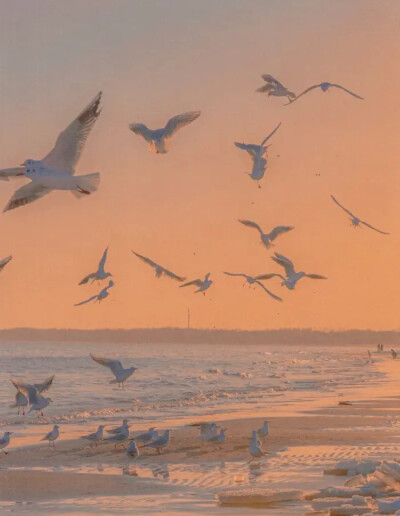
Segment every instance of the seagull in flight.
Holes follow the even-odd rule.
[[[258,92],[266,93],[269,95],[267,96],[287,97],[290,103],[294,99],[296,98],[296,95],[285,87],[276,79],[271,75],[265,74],[260,77],[264,80],[266,84],[256,90]]]
[[[263,140],[260,145],[235,142],[235,146],[242,150],[247,151],[251,158],[253,162],[253,166],[252,170],[248,175],[254,180],[258,181],[262,179],[265,173],[267,166],[267,159],[264,157],[267,151],[268,146],[265,145],[268,140],[274,135],[281,125],[280,122],[277,127],[267,136]],[[258,183],[258,187],[261,188],[261,187]]]
[[[0,260],[0,273],[8,263],[12,260],[12,256],[9,256],[5,258]]]
[[[107,259],[108,247],[107,247],[104,252],[100,261],[98,265],[98,268],[96,272],[88,274],[85,278],[83,278],[79,284],[80,285],[86,284],[91,280],[91,284],[92,283],[97,280],[98,282],[107,278],[108,277],[112,276],[112,274],[108,272],[105,272],[105,268],[104,270],[106,259]]]
[[[41,396],[36,386],[31,384],[25,383],[15,379],[12,379],[11,381],[18,391],[22,393],[28,400],[30,408],[29,407],[28,415],[33,411],[38,411],[43,417],[43,410],[48,406],[52,399]]]
[[[257,280],[266,280],[276,276],[282,278],[282,286],[286,286],[289,290],[293,290],[298,282],[301,278],[306,277],[313,279],[327,279],[326,277],[316,274],[310,274],[303,272],[296,272],[293,265],[292,261],[279,253],[275,253],[275,257],[270,257],[277,263],[284,268],[285,272],[285,276],[278,273],[273,273],[257,276]]]
[[[99,294],[92,296],[84,301],[81,302],[74,305],[75,306],[80,306],[84,304],[86,304],[92,301],[98,301],[99,303],[107,297],[109,296],[109,294],[108,290],[112,287],[114,286],[114,281],[110,280],[108,285],[99,292]]]
[[[368,227],[373,230],[382,234],[388,235],[389,233],[382,231],[374,227],[366,222],[362,220],[357,217],[343,206],[339,203],[333,195],[331,195],[332,200],[343,210],[350,216],[351,224],[354,228],[360,227],[361,223],[362,224]]]
[[[125,369],[119,360],[111,359],[100,357],[90,354],[90,356],[94,361],[103,366],[109,368],[115,377],[115,379],[108,382],[112,384],[114,383],[118,383],[120,387],[124,388],[124,383],[134,372],[137,368],[132,366],[132,367]]]
[[[213,282],[213,281],[209,279],[211,273],[207,273],[204,279],[205,280],[198,279],[188,282],[182,285],[180,285],[180,288],[185,287],[190,285],[194,285],[200,288],[193,293],[203,292],[203,295],[205,295],[205,291],[210,287]]]
[[[307,93],[312,90],[315,89],[319,88],[324,92],[328,91],[329,89],[333,87],[338,88],[346,92],[356,98],[361,100],[365,100],[360,96],[354,93],[349,90],[338,84],[326,82],[325,82],[311,86],[302,92],[302,93],[295,97],[295,99],[290,101],[287,105],[292,103],[299,99],[299,98]]]
[[[180,282],[184,281],[186,278],[177,275],[162,266],[151,260],[151,259],[139,254],[134,251],[131,252],[134,254],[143,261],[147,264],[154,268],[156,277],[159,278],[163,275],[165,275]]]
[[[89,134],[100,113],[101,91],[92,101],[65,130],[60,133],[53,149],[40,161],[29,159],[18,169],[4,169],[0,171],[0,178],[5,179],[11,177],[26,176],[31,182],[16,190],[4,210],[5,212],[35,201],[54,190],[69,190],[77,197],[88,195],[97,190],[100,177],[98,173],[74,177],[75,169]]]
[[[192,112],[187,112],[176,116],[170,119],[164,128],[153,130],[150,129],[145,125],[141,123],[132,123],[129,127],[134,133],[143,137],[150,145],[151,151],[160,154],[164,154],[168,152],[169,147],[168,145],[171,138],[178,130],[197,119],[200,115],[202,111],[194,111]]]
[[[276,300],[281,301],[283,300],[278,296],[274,294],[265,287],[259,280],[260,276],[253,277],[243,273],[236,273],[224,272],[224,274],[235,277],[242,277],[246,279],[245,284],[248,283],[250,287],[252,285],[257,285],[263,289],[267,294]]]
[[[268,233],[264,233],[260,226],[256,223],[252,221],[248,220],[243,220],[239,219],[239,222],[244,225],[252,228],[257,229],[260,234],[261,238],[261,243],[268,249],[273,246],[272,242],[279,236],[294,229],[294,227],[290,226],[278,226],[274,228]]]

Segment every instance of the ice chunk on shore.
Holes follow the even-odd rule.
[[[374,497],[377,495],[377,491],[375,487],[367,484],[355,489],[345,487],[341,488],[330,487],[322,489],[310,495],[306,495],[306,499],[313,500],[319,498],[350,498],[356,495],[369,497],[368,496]]]
[[[247,488],[247,489],[220,491],[222,492],[216,494],[217,499],[221,505],[238,506],[263,506],[278,503],[304,499],[304,492],[300,490],[273,490],[258,488]]]
[[[342,476],[340,475],[354,476],[360,474],[364,475],[372,473],[380,466],[381,462],[379,461],[366,461],[350,460],[337,463],[334,468],[329,469],[324,471],[324,475],[331,475]]]

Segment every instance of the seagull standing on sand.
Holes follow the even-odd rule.
[[[129,431],[129,427],[127,426],[120,430],[122,431],[111,436],[106,438],[105,441],[115,443],[115,449],[117,446],[117,444],[122,443],[122,444],[129,439],[130,432]]]
[[[260,233],[261,243],[268,249],[273,246],[272,242],[279,236],[294,229],[294,227],[290,226],[278,226],[274,228],[268,233],[264,233],[260,226],[256,223],[252,221],[248,220],[243,220],[239,219],[239,222],[244,225],[256,229]]]
[[[12,256],[9,256],[1,260],[0,261],[0,273],[8,263],[12,260]]]
[[[265,145],[268,140],[273,136],[280,126],[281,124],[280,122],[277,127],[262,141],[260,145],[252,144],[246,144],[237,142],[233,143],[240,149],[247,151],[251,158],[253,162],[253,166],[252,170],[248,175],[254,180],[258,181],[262,179],[265,173],[267,166],[267,159],[264,157],[267,151],[268,146]],[[261,188],[260,184],[258,182],[258,187]]]
[[[13,432],[5,432],[3,436],[0,440],[0,449],[3,450],[4,454],[7,455],[8,455],[8,451],[7,453],[4,449],[5,448],[9,445],[10,441],[10,436],[11,436]]]
[[[55,445],[55,441],[58,439],[59,435],[59,427],[56,423],[53,428],[50,432],[46,434],[47,435],[40,440],[42,441],[47,440],[49,445],[50,446],[52,442],[53,444],[53,448]]]
[[[133,366],[127,369],[123,368],[121,363],[119,360],[111,359],[95,356],[91,354],[89,355],[94,361],[103,366],[109,368],[116,378],[108,383],[118,383],[120,387],[124,388],[124,383],[134,372],[137,368]]]
[[[114,286],[114,281],[110,280],[108,285],[99,292],[99,294],[92,296],[84,301],[81,302],[74,305],[75,306],[80,306],[88,303],[92,301],[98,301],[99,303],[107,297],[109,296],[109,294],[108,290],[112,287]]]
[[[185,280],[186,278],[177,275],[160,265],[148,258],[135,252],[136,251],[132,251],[133,255],[134,254],[143,261],[150,266],[154,268],[156,277],[159,278],[163,275],[167,275],[166,276],[181,282]]]
[[[282,286],[286,286],[288,289],[293,290],[298,282],[301,278],[306,277],[313,279],[327,279],[326,277],[316,274],[310,274],[303,272],[296,272],[293,265],[292,261],[282,255],[278,253],[275,253],[275,256],[271,258],[285,269],[285,273],[286,277],[278,273],[273,273],[257,276],[257,280],[266,280],[276,276],[282,278]]]
[[[262,438],[267,437],[269,434],[269,421],[264,421],[263,426],[259,429],[257,431],[257,435]]]
[[[372,226],[366,222],[357,217],[337,201],[335,197],[331,195],[332,200],[343,210],[350,216],[351,224],[354,228],[360,227],[360,224],[362,224],[373,230],[382,234],[389,235],[389,233],[380,230]]]
[[[131,441],[127,449],[126,454],[129,459],[137,460],[139,458],[140,454],[138,447],[137,449],[136,443],[135,441]]]
[[[103,440],[103,435],[104,425],[99,425],[96,431],[96,432],[83,436],[82,435],[82,439],[90,440],[90,444],[91,448],[94,444],[97,448],[99,442]]]
[[[365,100],[360,96],[354,93],[349,90],[338,84],[331,83],[327,82],[322,83],[311,86],[298,95],[286,105],[290,104],[294,102],[302,96],[311,91],[314,89],[318,89],[319,88],[324,92],[328,91],[329,89],[333,87],[338,88],[346,92],[356,98],[361,100]]]
[[[11,210],[35,201],[54,190],[69,190],[78,198],[92,193],[97,190],[100,178],[98,173],[81,176],[74,176],[75,169],[89,134],[100,113],[101,91],[93,100],[67,128],[60,133],[53,149],[41,160],[27,159],[17,173],[15,169],[7,169],[0,171],[0,177],[5,178],[8,173],[10,177],[24,176],[32,181],[16,191],[3,211]]]
[[[283,97],[287,97],[290,103],[291,101],[296,98],[296,95],[285,87],[276,79],[271,75],[265,74],[260,77],[264,80],[266,84],[256,90],[258,92],[266,93],[270,96]]]
[[[122,425],[118,427],[113,428],[107,431],[110,434],[118,434],[128,429],[129,430],[128,420],[127,419],[123,419]]]
[[[250,453],[253,458],[258,458],[263,456],[266,454],[262,448],[262,445],[257,435],[257,431],[252,431],[252,436],[249,443],[249,451]]]
[[[43,416],[43,410],[52,402],[51,398],[46,398],[40,395],[39,391],[35,385],[28,384],[15,379],[10,380],[20,393],[22,393],[28,400],[30,408],[28,412],[28,416],[32,411],[40,411],[40,415]]]
[[[205,291],[210,287],[213,282],[213,281],[209,279],[211,273],[207,273],[204,279],[205,280],[198,279],[188,282],[182,285],[180,285],[180,288],[192,285],[199,287],[194,293],[203,292],[203,295],[205,295]]]
[[[157,453],[160,454],[162,449],[168,445],[170,441],[170,430],[166,430],[163,434],[153,441],[143,446],[157,449]]]
[[[223,447],[221,446],[225,441],[225,429],[221,429],[219,434],[214,435],[207,439],[207,443],[208,442],[215,444],[221,449]]]
[[[141,123],[132,123],[129,127],[134,133],[143,137],[150,145],[151,151],[160,154],[164,154],[168,152],[169,146],[169,141],[174,134],[180,129],[197,119],[201,113],[200,111],[192,111],[194,112],[189,112],[178,115],[170,119],[164,128],[153,130],[150,129],[145,125]]]
[[[145,443],[156,440],[159,436],[157,430],[156,432],[155,427],[151,427],[148,431],[149,432],[145,432],[134,437],[135,441],[139,441]]]
[[[108,277],[112,276],[112,274],[108,272],[105,272],[105,268],[104,270],[106,259],[107,259],[108,247],[107,247],[104,252],[100,261],[98,265],[98,268],[96,272],[88,274],[85,278],[83,278],[79,284],[80,285],[86,284],[91,280],[91,284],[95,281],[100,281],[105,279]]]
[[[17,390],[16,396],[16,400],[15,404],[11,405],[11,408],[15,408],[18,407],[18,416],[20,413],[20,409],[22,406],[23,410],[22,415],[25,416],[25,407],[28,406],[28,398],[21,392]],[[47,379],[43,382],[38,384],[33,384],[39,394],[49,389],[52,384],[55,375],[54,375]]]
[[[250,287],[252,285],[256,285],[263,289],[266,293],[274,299],[278,301],[282,301],[282,298],[281,298],[270,291],[258,280],[263,276],[259,276],[253,277],[243,273],[236,273],[224,272],[224,274],[235,277],[242,277],[246,279],[245,284],[248,283]]]

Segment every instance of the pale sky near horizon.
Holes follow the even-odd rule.
[[[51,148],[57,136],[101,89],[103,93],[103,110],[90,135],[76,173],[101,172],[100,191],[79,201],[68,192],[55,192],[34,203],[0,215],[1,238],[0,258],[11,254],[15,257],[0,275],[1,307],[0,328],[27,326],[37,327],[118,328],[165,326],[185,326],[188,306],[193,327],[259,329],[287,327],[310,327],[318,329],[399,329],[400,176],[399,172],[400,4],[397,0],[287,0],[172,0],[166,1],[78,0],[0,0],[0,168],[17,166],[27,158],[41,159]],[[285,301],[278,304],[261,291],[242,288],[242,280],[223,276],[222,270],[255,274],[280,271],[270,258],[275,250],[292,259],[297,269],[327,275],[329,281],[302,280],[293,292],[283,288],[276,277],[266,284]],[[146,143],[127,128],[130,122],[143,122],[153,128],[160,127],[174,114],[200,109],[202,116],[175,136],[168,155],[151,154]],[[263,73],[270,73],[298,94],[312,84],[328,81],[339,83],[366,98],[362,102],[340,91],[313,91],[291,106],[283,107],[284,100],[256,93]],[[100,305],[72,306],[100,290],[95,286],[77,286],[83,276],[94,271],[106,245],[110,245],[107,269],[113,273],[116,284],[109,298]],[[268,169],[260,188],[243,173],[252,169],[248,155],[233,146],[233,142],[259,143],[280,121],[283,125],[271,140]],[[132,249],[193,280],[210,272],[215,283],[205,296],[193,294],[193,288],[180,289],[174,281],[155,278],[152,270],[132,255]],[[270,251],[260,246],[257,233],[237,223],[238,217],[254,220],[267,230],[277,225],[294,225],[296,230],[281,237]],[[330,199],[330,194],[371,224],[392,234],[386,237],[364,227],[354,231],[347,217]],[[24,180],[0,182],[1,208]]]

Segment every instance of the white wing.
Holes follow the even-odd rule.
[[[271,258],[278,263],[280,265],[284,267],[286,275],[289,276],[295,274],[295,271],[293,263],[289,259],[278,253],[275,253],[275,257]]]
[[[24,166],[20,166],[22,167],[18,167],[5,169],[0,170],[0,180],[4,181],[8,181],[11,178],[15,178],[19,176],[23,176],[23,172],[25,168]]]
[[[103,272],[104,272],[104,268],[107,257],[108,249],[108,247],[107,247],[104,252],[102,257],[99,263],[99,270]]]
[[[0,271],[11,261],[12,257],[13,256],[9,256],[5,258],[1,260],[0,261]]]
[[[247,144],[238,142],[234,142],[234,145],[240,149],[243,150],[247,151],[249,155],[253,158],[258,154],[260,153],[261,147],[257,145],[253,144]]]
[[[134,133],[139,135],[143,137],[146,141],[150,143],[153,141],[152,132],[150,129],[148,129],[146,125],[139,123],[133,123],[129,125],[129,127]]]
[[[164,137],[168,139],[172,137],[179,129],[187,125],[192,122],[200,116],[201,112],[199,111],[192,111],[194,112],[189,112],[178,115],[170,119],[165,127],[164,132]]]
[[[91,354],[90,355],[90,356],[93,360],[101,365],[110,369],[117,378],[124,370],[120,361],[117,360],[100,357],[95,356]]]
[[[34,386],[39,393],[41,393],[47,391],[51,386],[55,375],[53,375],[41,383],[39,384],[34,384]]]
[[[199,279],[197,279],[186,283],[182,285],[180,285],[180,288],[185,287],[191,285],[195,285],[199,287],[201,287],[203,285],[203,281]]]
[[[269,238],[271,241],[275,240],[278,236],[282,234],[290,231],[294,229],[294,227],[286,226],[276,226],[269,234]]]
[[[248,227],[254,228],[258,230],[261,233],[263,233],[262,230],[258,224],[254,222],[249,220],[245,220],[239,219],[239,222]]]
[[[13,379],[11,380],[13,384],[17,389],[20,392],[28,398],[30,404],[36,404],[38,401],[38,397],[39,399],[38,393],[36,389],[33,385],[22,382],[18,380]]]
[[[66,129],[60,133],[54,147],[46,157],[42,161],[46,166],[74,174],[76,165],[79,159],[85,143],[90,132],[101,111],[100,107],[101,95],[101,91],[93,100]]]
[[[266,137],[264,139],[261,143],[261,147],[272,137],[279,128],[281,125],[281,123],[279,123],[271,133]]]
[[[97,299],[98,299],[98,295],[95,295],[87,299],[86,300],[76,304],[73,306],[80,306],[84,304],[86,304]]]
[[[259,286],[270,296],[274,299],[280,301],[283,299],[273,293],[264,286],[260,281],[256,280],[255,284],[256,283]]]
[[[94,279],[96,277],[96,273],[93,273],[89,274],[85,277],[83,278],[79,284],[80,285],[88,283],[88,282],[90,279]]]
[[[30,182],[17,190],[16,190],[4,209],[3,212],[5,212],[19,207],[33,202],[40,198],[46,194],[52,191],[52,190]]]

